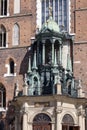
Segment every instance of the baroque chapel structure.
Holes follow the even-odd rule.
[[[67,104],[68,103],[73,104],[74,113],[75,115],[77,110],[81,110],[78,113],[79,120],[78,124],[74,115],[69,113],[65,114],[64,121],[67,117],[76,125],[70,125],[68,126],[64,124],[59,127],[64,127],[64,129],[72,129],[79,129],[80,123],[82,120],[81,113],[84,113],[85,107],[86,109],[86,104],[85,99],[81,98],[87,96],[87,82],[86,78],[87,72],[86,73],[87,68],[86,61],[87,51],[86,47],[87,39],[87,26],[86,22],[87,16],[87,1],[85,0],[82,1],[78,0],[18,0],[1,0],[0,3],[0,120],[1,118],[0,130],[3,129],[2,120],[8,124],[10,128],[4,128],[13,130],[14,125],[14,121],[18,120],[21,125],[23,117],[22,105],[26,108],[25,105],[31,106],[31,101],[33,104],[33,106],[40,108],[40,106],[43,106],[43,109],[46,109],[45,105],[50,108],[54,106],[53,110],[54,114],[52,119],[52,110],[50,114],[48,111],[42,112],[41,117],[47,117],[50,123],[49,128],[52,129],[57,129],[58,126],[54,126],[57,120],[55,116],[57,112],[57,105],[62,107],[58,107],[62,113],[63,111],[63,107],[67,108]],[[20,115],[20,119],[17,118],[17,116],[14,116],[14,105],[11,105],[12,100],[18,98],[16,97],[20,96],[23,102],[22,104],[20,100],[18,104],[13,103],[18,106],[16,110],[16,115],[18,115],[17,111],[21,113]],[[49,20],[49,8],[52,7],[52,16]],[[36,118],[39,118],[38,113],[34,119],[35,114],[30,122],[30,123],[36,120]],[[60,101],[62,104],[64,100],[66,106],[58,105]],[[26,129],[30,128],[34,128],[34,123],[32,126],[28,125]],[[14,129],[22,129],[23,127],[18,126]],[[62,114],[60,122],[62,123],[64,114],[63,116]],[[30,101],[24,104],[25,100],[29,100]],[[83,125],[80,127],[84,130]],[[69,99],[69,102],[65,102]],[[44,95],[49,95],[47,97]],[[32,101],[32,96],[33,98],[33,103]],[[9,106],[9,111],[7,112]],[[75,38],[72,37],[75,35]],[[58,95],[62,95],[58,97]],[[41,101],[38,100],[41,99]]]
[[[83,93],[81,84],[76,82],[73,76],[73,54],[73,44],[74,36],[70,35],[66,32],[64,31],[60,32],[59,27],[55,21],[53,20],[52,16],[50,16],[46,23],[44,23],[40,31],[36,34],[35,39],[34,38],[31,45],[29,48],[29,61],[27,74],[25,74],[23,89],[22,93],[20,93],[18,86],[16,86],[15,91],[15,96],[11,104],[11,106],[14,110],[15,114],[11,119],[10,117],[11,122],[15,121],[14,128],[16,130],[39,130],[37,129],[44,130],[59,130],[57,129],[64,130],[85,130],[85,116],[86,100]]]

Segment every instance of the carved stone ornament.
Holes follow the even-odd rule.
[[[83,109],[78,109],[77,111],[77,115],[80,116],[85,117],[86,115],[85,110]]]
[[[61,106],[56,108],[56,112],[57,114],[62,113],[63,108]]]

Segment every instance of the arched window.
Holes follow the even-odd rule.
[[[67,114],[65,115],[64,116],[62,122],[65,124],[74,124],[74,121],[71,115]]]
[[[5,88],[1,82],[0,84],[0,107],[6,107],[6,92]]]
[[[11,57],[7,59],[5,66],[7,70],[7,71],[4,75],[5,77],[10,76],[16,76],[15,69],[16,64],[13,59],[12,57]]]
[[[2,25],[0,25],[0,47],[6,47],[6,30],[4,26]]]
[[[41,29],[42,24],[47,21],[47,20],[49,17],[49,7],[52,7],[52,13],[53,19],[57,22],[60,27],[61,31],[63,28],[68,31],[69,29],[69,25],[70,27],[69,23],[70,13],[69,14],[70,10],[70,0],[37,0],[37,6],[36,4],[37,8],[37,24]]]
[[[14,62],[11,58],[9,61],[9,70],[10,74],[14,74]]]
[[[19,37],[20,33],[20,29],[18,24],[15,24],[13,28],[13,45],[19,45],[19,39],[20,35]]]
[[[68,1],[66,0],[50,0],[52,1],[46,0],[42,0],[42,23],[46,22],[47,18],[48,20],[49,14],[49,8],[51,5],[53,12],[52,13],[54,14],[52,14],[54,19],[59,25],[64,25],[67,29],[67,5]]]
[[[51,130],[51,126],[52,128],[51,124],[51,120],[49,116],[43,113],[39,113],[41,114],[36,115],[33,121],[33,130]]]
[[[20,13],[20,0],[14,0],[14,13]]]
[[[50,123],[51,121],[50,117],[47,115],[43,113],[40,113],[34,117],[33,123]]]
[[[62,122],[62,130],[79,130],[79,126],[75,126],[74,120],[72,116],[69,114],[65,114],[67,115],[64,115]]]
[[[7,15],[7,0],[0,0],[0,15]]]

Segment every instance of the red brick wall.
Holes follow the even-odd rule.
[[[73,0],[75,1],[71,1],[71,32],[74,33],[75,33],[75,37],[74,52],[74,73],[75,77],[82,80],[83,89],[85,90],[87,96],[87,72],[86,73],[87,69],[87,59],[86,61],[87,53],[87,1],[85,0]]]
[[[28,60],[29,54],[28,47],[24,47],[26,48],[18,48],[8,49],[4,49],[0,50],[0,62],[1,60],[0,65],[0,69],[1,67],[0,72],[0,81],[4,86],[6,89],[6,98],[7,102],[13,98],[14,92],[14,88],[15,82],[16,84],[18,80],[19,87],[21,91],[23,88],[24,81],[23,83],[24,74],[27,72],[28,66]],[[16,62],[15,70],[16,76],[10,76],[4,77],[4,74],[8,73],[7,72],[7,67],[6,69],[5,65],[7,62],[8,58],[10,58],[10,57],[14,58],[15,64]]]
[[[83,89],[87,91],[87,58],[86,60],[87,56],[87,43],[80,44],[78,43],[76,44],[74,44],[74,74],[77,79],[81,79],[82,81],[82,83]]]
[[[17,79],[19,84],[20,90],[21,90],[23,86],[23,79],[24,75],[27,71],[28,65],[28,56],[29,56],[27,48],[31,43],[31,37],[35,35],[36,25],[36,1],[34,0],[21,0],[21,10],[19,14],[14,14],[14,1],[12,0],[10,0],[9,5],[9,16],[4,17],[0,17],[0,25],[3,24],[6,29],[8,42],[8,48],[0,49],[0,83],[2,83],[6,89],[6,101],[8,105],[8,101],[13,99],[14,91],[14,85],[17,81]],[[15,73],[18,75],[16,76],[10,76],[4,77],[4,75],[7,71],[7,67],[6,69],[5,65],[10,57],[12,57],[14,60],[16,64],[15,69]],[[13,27],[16,22],[19,25],[20,29],[20,44],[17,46],[16,47],[12,46],[13,28]]]
[[[73,0],[75,1],[71,1],[71,32],[74,32],[76,34],[75,37],[75,42],[86,41],[87,41],[87,32],[86,34],[87,30],[87,1],[86,0],[80,1],[82,0]]]
[[[28,55],[27,50],[26,48],[16,48],[12,49],[12,35],[13,27],[15,23],[18,23],[20,28],[20,45],[17,47],[26,46],[27,46],[31,44],[30,38],[33,36],[34,36],[36,27],[36,0],[21,0],[21,10],[20,14],[15,14],[15,17],[14,14],[14,5],[13,7],[14,1],[12,0],[10,0],[9,11],[9,17],[6,17],[0,18],[0,24],[3,24],[5,27],[8,34],[8,43],[9,49],[0,49],[0,81],[5,87],[6,88],[7,102],[13,98],[14,88],[14,84],[18,79],[19,85],[19,87],[22,88],[23,82],[23,76],[27,69]],[[71,32],[76,34],[75,38],[75,42],[77,42],[74,46],[74,74],[76,78],[78,78],[82,79],[83,86],[86,91],[86,79],[87,75],[86,72],[87,68],[86,57],[87,53],[86,49],[87,44],[86,42],[84,43],[83,41],[87,41],[87,10],[77,10],[79,9],[87,7],[87,1],[85,0],[71,0]],[[6,72],[7,71],[5,66],[7,58],[9,57],[13,57],[15,60],[17,65],[15,68],[17,75],[16,77],[4,77],[4,75]]]

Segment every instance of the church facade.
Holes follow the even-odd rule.
[[[5,128],[8,129],[13,130],[14,128],[20,130],[25,128],[28,129],[41,129],[46,130],[47,128],[53,130],[60,129],[80,129],[85,130],[85,119],[87,118],[85,114],[86,106],[87,86],[86,79],[87,75],[86,50],[87,37],[86,24],[87,11],[86,7],[87,3],[86,0],[82,1],[78,0],[70,1],[72,0],[1,0],[0,3],[0,119],[9,124],[9,128]],[[41,125],[39,127],[37,119]],[[46,125],[46,128],[41,126],[44,125],[42,124]],[[52,17],[48,18],[50,14]],[[14,117],[13,111],[16,115]],[[17,122],[19,124],[16,127]],[[50,9],[52,12],[49,11],[49,7]]]

